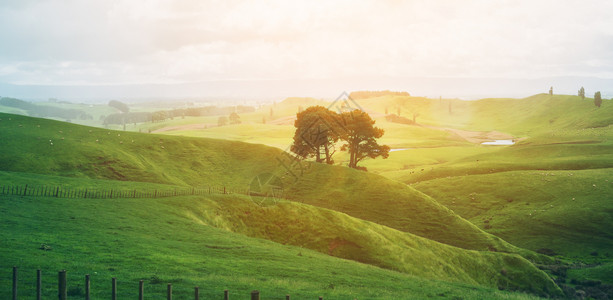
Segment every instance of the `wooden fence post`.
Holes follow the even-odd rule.
[[[260,298],[259,291],[255,290],[251,292],[251,300],[260,300]]]
[[[28,185],[26,184],[23,192],[23,196],[26,196],[27,195]]]
[[[229,300],[229,292],[226,288],[226,290],[224,290],[224,300]]]
[[[85,276],[85,298],[86,300],[90,300],[90,276],[91,275],[87,274]]]
[[[111,299],[113,300],[117,300],[117,284],[116,277],[112,277],[112,284]]]
[[[286,299],[285,297],[286,300],[290,300],[290,295],[286,295]]]
[[[199,287],[196,286],[194,289],[194,298],[195,300],[199,300]]]
[[[41,296],[42,296],[41,292],[42,288],[42,277],[41,270],[39,269],[37,270],[36,289],[36,300],[41,300]]]
[[[55,196],[57,199],[59,191],[59,187],[56,187]]]
[[[12,298],[13,300],[17,300],[17,290],[18,270],[16,266],[14,266],[13,269],[13,275],[12,294]]]
[[[58,272],[58,296],[59,300],[67,300],[67,279],[66,270],[63,270]]]
[[[167,286],[167,300],[172,300],[172,284],[169,283]]]
[[[144,280],[140,280],[139,283],[139,298],[137,299],[142,300],[144,299]]]

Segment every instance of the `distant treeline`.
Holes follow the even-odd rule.
[[[392,122],[396,123],[412,125],[416,124],[413,120],[394,114],[388,114],[390,115],[386,115],[386,119],[388,122]]]
[[[377,97],[392,95],[395,96],[409,96],[411,95],[407,92],[398,92],[386,90],[382,91],[359,91],[351,92],[349,96],[350,98],[355,100],[362,99]]]
[[[68,120],[72,119],[89,120],[93,119],[93,116],[87,113],[83,110],[75,109],[70,109],[57,107],[44,105],[37,105],[32,103],[17,99],[13,98],[4,97],[0,99],[0,105],[17,108],[26,111],[29,116],[38,117],[46,117],[59,118]]]
[[[168,119],[172,119],[179,117],[191,116],[192,117],[205,116],[228,115],[233,112],[244,113],[254,112],[256,108],[249,106],[223,107],[210,106],[205,107],[183,108],[182,109],[164,110],[153,112],[132,112],[111,114],[104,119],[104,125],[117,124],[123,124],[125,119],[125,123],[157,122],[164,121]]]

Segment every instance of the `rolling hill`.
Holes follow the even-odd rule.
[[[285,194],[292,202],[279,203],[266,210],[239,196],[229,196],[209,202],[209,210],[217,206],[227,209],[218,217],[225,221],[219,224],[239,223],[250,224],[230,229],[236,232],[283,243],[289,232],[268,230],[261,220],[284,216],[284,224],[296,220],[312,233],[290,243],[348,259],[352,259],[403,272],[429,278],[528,291],[543,295],[557,295],[561,292],[546,275],[520,256],[498,252],[512,252],[543,262],[551,261],[545,257],[513,246],[481,230],[424,194],[409,187],[377,175],[331,166],[308,164],[310,166],[297,182],[288,183],[289,178],[285,176],[286,187]],[[274,159],[282,153],[274,148],[238,142],[132,133],[105,130],[40,119],[4,114],[0,114],[0,130],[2,134],[0,158],[3,174],[16,181],[29,179],[25,173],[39,174],[33,177],[45,182],[44,176],[61,176],[83,182],[90,180],[112,180],[142,184],[204,187],[214,184],[236,187],[247,187],[256,174],[275,173],[283,177],[283,170]],[[261,218],[245,218],[239,207],[246,205],[261,214]],[[189,218],[194,224],[211,223],[213,219]],[[421,256],[433,262],[420,268],[417,258]],[[181,215],[200,210],[192,207],[181,211]],[[206,203],[205,199],[196,198],[185,202]],[[385,244],[387,251],[372,245],[378,242]],[[330,243],[341,243],[330,254]],[[455,257],[450,261],[438,260],[434,257]],[[418,236],[449,244],[443,245]],[[473,252],[452,246],[478,250]],[[330,219],[326,224],[322,216]],[[318,233],[324,234],[317,240]],[[291,232],[301,227],[293,227]]]

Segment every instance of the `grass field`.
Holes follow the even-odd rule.
[[[224,289],[229,289],[233,298],[246,298],[251,290],[260,290],[265,299],[280,298],[287,294],[297,298],[315,298],[319,296],[337,299],[390,299],[419,297],[423,295],[453,299],[459,297],[476,299],[485,298],[529,299],[529,296],[501,292],[495,289],[422,278],[333,257],[300,247],[284,245],[233,233],[197,222],[188,212],[201,211],[204,204],[217,205],[236,200],[231,195],[216,198],[180,197],[169,199],[112,199],[98,200],[15,197],[1,197],[2,228],[0,232],[3,241],[0,286],[1,294],[10,294],[10,269],[13,264],[20,267],[22,296],[32,297],[35,269],[43,269],[44,298],[57,294],[56,273],[60,268],[68,270],[69,289],[76,295],[83,292],[83,276],[91,273],[93,297],[98,298],[110,297],[110,277],[118,277],[120,298],[136,298],[138,280],[145,280],[147,298],[152,299],[165,299],[166,283],[172,283],[175,297],[186,298],[192,295],[194,286],[200,286],[203,299],[219,298]],[[41,243],[52,247],[50,251],[39,250]]]
[[[381,142],[398,149],[389,158],[363,161],[369,172],[303,162],[290,173],[278,163],[293,136],[292,116],[302,107],[330,104],[312,98],[292,98],[241,116],[244,124],[194,129],[193,124],[216,123],[217,117],[179,118],[160,123],[138,124],[132,131],[177,127],[157,134],[115,131],[0,113],[0,180],[7,184],[57,185],[76,187],[130,189],[166,189],[209,186],[250,187],[258,174],[278,175],[283,185],[283,199],[256,201],[239,194],[151,199],[113,199],[99,200],[2,197],[3,236],[13,247],[3,248],[7,275],[1,279],[8,288],[10,265],[22,265],[26,268],[73,269],[75,282],[91,265],[106,277],[130,278],[134,291],[124,288],[123,294],[135,293],[139,277],[162,296],[166,281],[174,283],[177,296],[192,294],[193,285],[214,286],[209,295],[219,295],[226,287],[245,295],[254,288],[276,299],[288,293],[300,298],[322,295],[337,299],[401,299],[429,297],[455,299],[530,298],[525,294],[500,292],[496,289],[554,296],[574,296],[573,288],[587,290],[589,296],[607,295],[607,284],[612,284],[613,212],[609,201],[613,191],[613,132],[613,105],[606,101],[597,109],[590,100],[571,96],[537,95],[523,99],[486,99],[475,101],[389,96],[359,100],[359,105],[372,115],[386,132]],[[483,146],[466,136],[488,139],[491,131],[514,137],[514,146]],[[397,113],[408,118],[417,113],[418,126],[386,122],[383,112]],[[86,234],[91,247],[68,241]],[[18,250],[27,249],[36,259],[26,262]],[[335,154],[336,165],[346,164],[346,153]],[[42,242],[54,246],[50,252],[37,249]],[[144,255],[147,267],[138,267],[138,257]],[[58,254],[48,264],[41,259]],[[91,263],[85,257],[100,253]],[[67,238],[52,233],[66,231]],[[36,217],[47,212],[51,218]],[[238,281],[228,279],[238,273]],[[90,229],[82,224],[97,224]]]

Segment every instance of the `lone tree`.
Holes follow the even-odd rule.
[[[240,124],[241,122],[240,117],[236,112],[232,112],[229,116],[229,120],[231,124]]]
[[[339,139],[339,118],[338,114],[321,106],[312,106],[298,113],[294,125],[296,129],[290,150],[295,153],[300,157],[305,158],[314,158],[318,162],[324,161],[328,164],[333,164],[332,156],[335,152],[334,145]]]
[[[228,118],[224,116],[220,116],[218,119],[218,126],[224,126],[228,124]]]
[[[551,86],[549,90],[549,95],[553,95],[553,87]]]
[[[594,96],[594,103],[596,106],[600,108],[601,104],[602,104],[602,100],[600,91],[597,91]]]
[[[582,99],[583,101],[585,97],[585,91],[584,87],[581,87],[578,92],[578,97],[579,95]]]
[[[380,156],[384,158],[389,157],[389,146],[385,145],[379,145],[376,140],[384,135],[384,130],[373,126],[375,122],[368,114],[360,110],[354,110],[352,111],[343,113],[339,116],[342,126],[342,134],[340,138],[347,143],[341,147],[341,150],[348,150],[350,155],[349,167],[359,169],[366,169],[358,167],[358,163],[366,157],[375,158]]]

